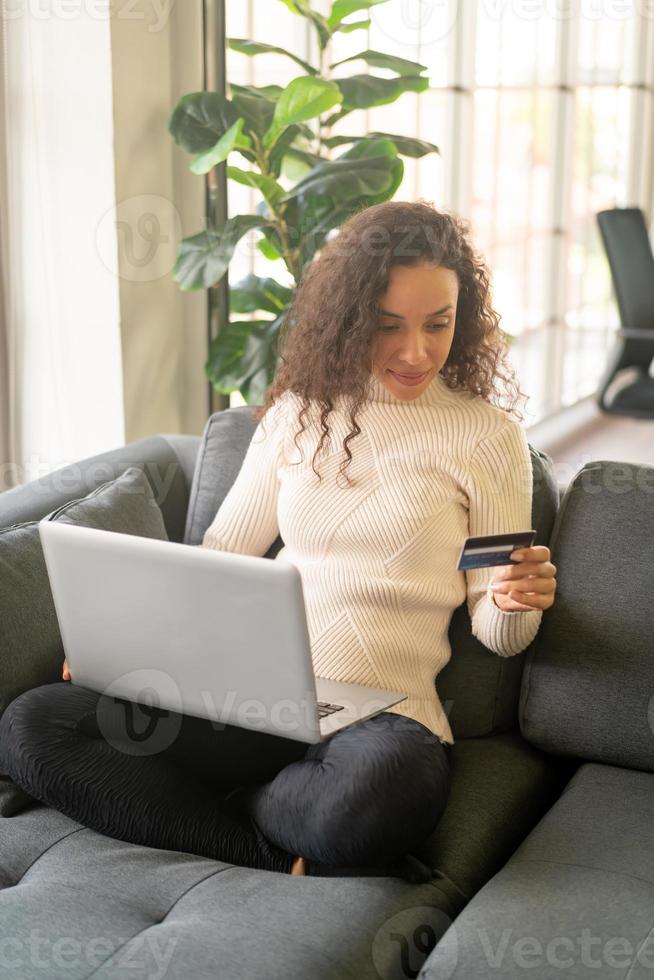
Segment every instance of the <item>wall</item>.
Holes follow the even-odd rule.
[[[203,88],[202,0],[141,0],[137,3],[112,0],[111,39],[112,46],[118,251],[126,443],[154,433],[201,433],[208,411],[207,380],[203,372],[207,354],[206,292],[182,293],[171,274],[178,240],[203,230],[204,180],[188,171],[191,158],[175,145],[167,129],[169,115],[180,96]]]

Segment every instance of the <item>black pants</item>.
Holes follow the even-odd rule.
[[[319,866],[379,867],[404,856],[425,839],[438,822],[448,798],[449,748],[419,722],[388,711],[338,732],[325,742],[309,745],[298,741],[101,695],[68,681],[37,687],[14,699],[0,718],[0,769],[35,799],[108,836],[148,846],[188,852],[239,865],[289,872],[295,854]]]

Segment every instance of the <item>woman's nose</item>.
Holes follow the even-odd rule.
[[[415,364],[419,365],[425,361],[427,349],[426,339],[423,334],[418,332],[418,333],[409,334],[404,337],[399,352],[403,360],[410,364]]]

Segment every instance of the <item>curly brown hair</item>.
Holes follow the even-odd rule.
[[[319,406],[322,435],[312,461],[314,472],[321,478],[314,464],[326,438],[330,442],[329,416],[337,396],[347,397],[351,430],[342,442],[347,458],[340,474],[353,458],[347,443],[362,431],[355,418],[367,395],[379,315],[378,299],[388,287],[390,267],[398,264],[410,266],[430,261],[456,272],[459,289],[454,336],[447,360],[440,373],[450,389],[463,389],[493,404],[493,395],[498,399],[496,406],[522,420],[523,416],[514,410],[517,401],[523,397],[506,357],[508,346],[499,327],[500,316],[491,306],[490,276],[484,261],[471,244],[468,222],[451,212],[437,210],[432,203],[422,199],[415,202],[387,201],[364,209],[352,215],[305,270],[279,333],[280,364],[262,405],[252,409],[255,420],[260,421],[275,401],[288,389],[302,400],[299,436],[306,428],[304,422],[312,406]],[[511,401],[507,408],[500,403],[503,389]]]

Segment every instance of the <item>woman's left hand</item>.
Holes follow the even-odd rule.
[[[545,546],[536,546],[529,548],[521,548],[511,553],[511,559],[520,559],[518,564],[499,566],[492,581],[494,603],[503,611],[528,611],[549,609],[553,604],[556,588],[556,567],[550,560],[550,549]]]

